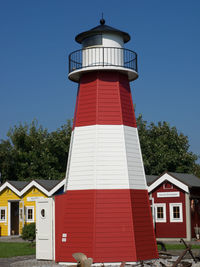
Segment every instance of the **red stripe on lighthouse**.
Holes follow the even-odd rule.
[[[81,79],[80,84],[78,95],[77,97],[78,101],[76,107],[74,123],[74,127],[81,126],[86,126],[98,124],[105,125],[124,125],[128,126],[137,127],[136,122],[132,100],[130,88],[128,80],[126,75],[121,73],[111,72],[101,71],[103,72],[93,72],[85,74]]]
[[[71,190],[62,195],[56,196],[55,207],[56,212],[55,217],[59,218],[62,213],[62,219],[56,219],[56,223],[55,227],[56,231],[55,235],[56,239],[56,261],[62,262],[64,261],[71,262],[75,261],[71,254],[81,252],[92,258],[94,262],[107,262],[138,261],[157,257],[156,245],[153,231],[152,220],[147,191],[145,190],[127,190],[129,189],[119,190],[115,190],[80,190],[82,191]],[[67,236],[66,242],[62,242],[62,236],[64,232]]]

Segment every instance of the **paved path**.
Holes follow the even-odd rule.
[[[10,264],[19,262],[23,261],[24,263],[28,261],[29,260],[33,260],[35,257],[35,255],[29,255],[27,256],[21,256],[9,258],[0,258],[0,267],[8,267],[13,266]],[[23,265],[27,267],[30,265]]]
[[[23,240],[21,237],[17,236],[0,236],[0,242],[15,242],[19,243],[24,242],[28,242],[30,241]]]
[[[31,255],[29,256],[21,256],[9,258],[0,258],[0,267],[48,267],[46,266],[52,267],[56,267],[60,266],[60,267],[64,266],[66,267],[66,265],[60,265],[52,261],[39,261],[35,259],[35,255]]]

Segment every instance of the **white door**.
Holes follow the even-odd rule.
[[[41,200],[37,200],[36,205],[36,259],[53,260],[54,256],[53,249],[53,198],[49,198]]]

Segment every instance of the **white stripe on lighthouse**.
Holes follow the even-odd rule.
[[[75,127],[73,134],[73,138],[70,159],[68,168],[66,189],[69,190],[104,189],[147,189],[139,141],[137,128],[121,125],[94,125],[92,126]]]

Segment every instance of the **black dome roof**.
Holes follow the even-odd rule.
[[[130,40],[130,35],[127,33],[114,28],[107,25],[105,25],[105,20],[103,19],[100,20],[100,25],[87,31],[81,33],[76,36],[75,39],[78,43],[82,43],[82,41],[86,38],[97,34],[104,33],[115,33],[122,36],[125,44],[127,42]]]

